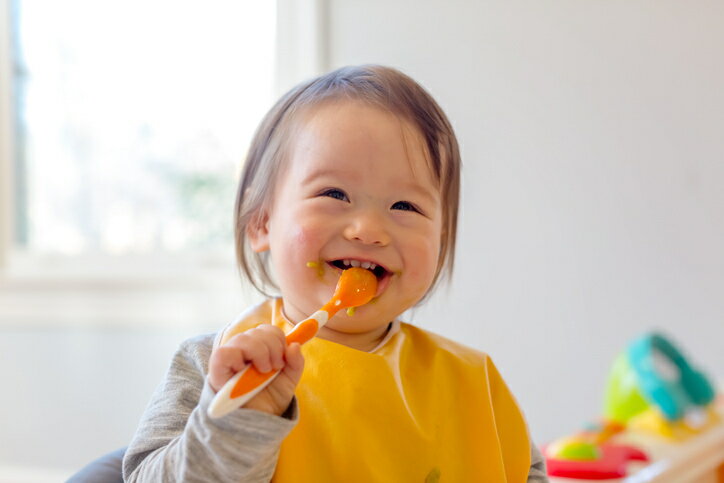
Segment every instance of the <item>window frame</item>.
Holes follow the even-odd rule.
[[[15,205],[13,197],[15,192],[13,180],[15,175],[12,163],[15,156],[14,132],[16,131],[14,120],[14,91],[12,83],[12,49],[11,44],[13,32],[11,29],[13,0],[0,0],[0,32],[6,33],[0,36],[0,269],[8,265],[10,251],[14,237],[12,226]]]

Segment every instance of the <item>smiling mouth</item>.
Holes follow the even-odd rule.
[[[326,262],[331,266],[341,270],[345,270],[354,267],[358,267],[366,269],[372,272],[377,279],[378,285],[375,297],[379,296],[388,284],[393,273],[388,270],[384,267],[373,262],[356,260],[354,259],[339,259]]]

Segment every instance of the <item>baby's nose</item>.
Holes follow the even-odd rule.
[[[369,212],[363,212],[351,216],[344,230],[344,235],[347,240],[359,242],[368,245],[381,246],[385,246],[389,244],[391,240],[383,219],[379,216]]]

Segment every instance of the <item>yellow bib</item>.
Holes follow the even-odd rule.
[[[273,482],[426,482],[525,482],[530,468],[530,443],[524,417],[489,356],[402,322],[398,330],[384,345],[369,353],[317,338],[304,345],[305,370],[296,392],[299,408],[299,422],[282,444]],[[288,332],[292,327],[281,314],[281,299],[273,299],[251,309],[223,332],[220,343],[224,343],[232,336],[263,323],[272,323]]]

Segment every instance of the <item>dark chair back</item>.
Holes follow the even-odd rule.
[[[122,460],[127,448],[122,448],[105,455],[91,462],[70,478],[67,483],[123,483],[122,466]]]

